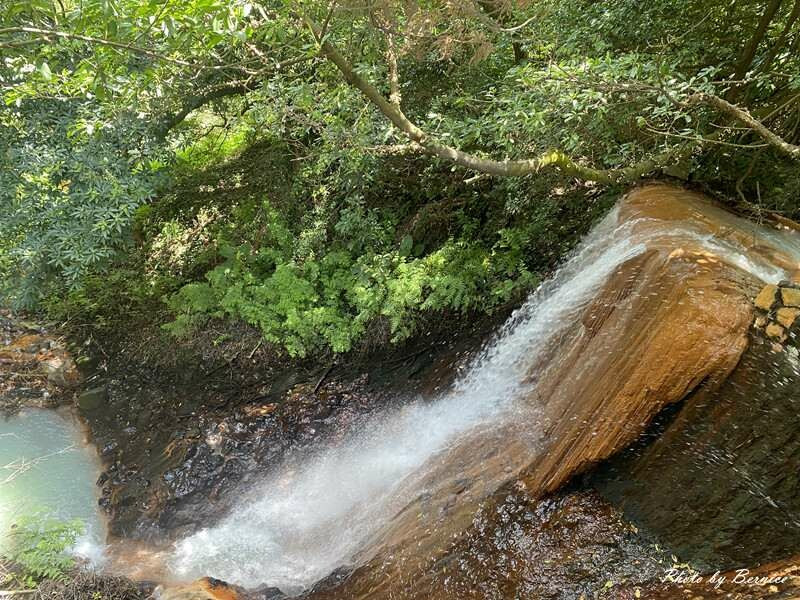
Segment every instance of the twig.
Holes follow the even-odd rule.
[[[312,394],[316,394],[327,377],[334,367],[335,363],[331,363],[329,366],[320,378],[314,388]]]
[[[247,360],[251,360],[257,351],[261,346],[263,342],[263,338],[261,339],[260,339],[258,343],[253,349],[250,353]]]
[[[27,33],[41,36],[41,43],[47,42],[49,37],[55,37],[65,39],[77,40],[99,45],[103,45],[140,54],[151,58],[185,66],[198,67],[198,64],[166,56],[143,47],[110,40],[56,30],[52,30],[29,27],[12,27],[8,28],[0,29],[0,35],[19,33]],[[14,42],[0,42],[0,48],[8,46]]]
[[[41,456],[30,460],[18,459],[1,467],[0,469],[12,471],[5,479],[0,480],[0,486],[9,483],[18,477],[43,461],[58,455],[64,454],[74,449],[74,444],[64,448]]]

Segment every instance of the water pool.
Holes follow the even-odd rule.
[[[96,481],[100,466],[94,449],[86,444],[79,424],[71,415],[51,410],[26,409],[10,417],[0,417],[0,550],[8,542],[5,535],[20,516],[41,512],[60,519],[80,519],[85,525],[85,530],[74,550],[75,554],[96,564],[101,563],[105,537],[105,525],[98,510]]]

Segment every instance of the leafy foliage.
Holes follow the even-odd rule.
[[[40,513],[19,518],[9,534],[10,549],[5,557],[20,567],[21,573],[14,573],[20,584],[31,587],[44,580],[64,580],[75,563],[73,558],[68,554],[68,550],[73,547],[83,530],[83,524],[80,520],[62,521]]]
[[[429,138],[477,158],[508,159],[564,155],[581,168],[608,169],[655,161],[643,172],[692,179],[745,206],[797,216],[800,170],[753,131],[710,106],[689,102],[700,93],[723,98],[755,116],[791,145],[800,141],[800,21],[790,1],[769,17],[766,1],[586,0],[334,3],[308,0],[274,3],[239,0],[193,0],[170,4],[129,0],[10,0],[0,12],[0,83],[5,110],[0,116],[0,209],[0,294],[20,304],[44,303],[54,314],[77,310],[113,321],[120,300],[129,312],[144,314],[164,300],[172,314],[170,330],[182,334],[213,319],[241,319],[259,328],[268,340],[299,356],[327,348],[344,352],[372,336],[400,341],[418,330],[425,316],[490,312],[523,296],[604,208],[615,191],[581,184],[556,167],[516,179],[489,178],[438,159],[421,158],[406,132],[387,121],[387,109],[353,83],[359,77],[389,99]],[[349,76],[321,48],[333,43],[353,70]]]
[[[301,261],[294,258],[289,229],[267,203],[262,210],[267,216],[266,228],[269,238],[258,251],[247,245],[238,247],[222,246],[219,253],[225,260],[206,275],[207,282],[187,284],[171,301],[171,306],[180,315],[170,329],[181,333],[207,316],[235,316],[261,328],[266,340],[286,347],[290,354],[301,355],[327,344],[335,353],[349,350],[377,317],[388,321],[394,340],[404,339],[414,332],[415,318],[419,311],[452,311],[488,310],[511,299],[534,284],[537,278],[525,267],[519,232],[503,232],[494,247],[488,251],[480,245],[450,240],[437,250],[421,258],[412,257],[413,238],[404,237],[398,249],[389,252],[354,255],[343,249],[327,251],[320,259],[307,258]],[[339,228],[356,227],[358,217],[348,214],[336,224]]]
[[[148,152],[146,132],[140,120],[132,116],[118,118],[113,124],[95,124],[92,117],[94,106],[90,103],[57,100],[24,102],[0,115],[0,136],[6,149],[0,157],[0,208],[0,292],[18,305],[30,306],[36,303],[48,285],[75,287],[84,275],[105,264],[125,245],[128,227],[135,210],[153,195],[160,163]],[[131,136],[140,141],[136,145],[128,143]]]

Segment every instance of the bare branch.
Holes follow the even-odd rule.
[[[0,41],[0,48],[12,48],[26,45],[51,43],[54,38],[81,41],[95,45],[105,46],[130,53],[137,54],[159,61],[184,67],[190,67],[198,72],[209,71],[224,71],[230,69],[236,70],[249,75],[259,75],[265,70],[255,70],[247,68],[244,63],[253,61],[239,61],[227,64],[206,64],[178,59],[138,45],[58,30],[25,27],[13,27],[0,29],[0,36],[23,33],[31,34],[38,37],[25,40]],[[263,56],[253,60],[263,60]]]
[[[0,467],[0,470],[8,471],[6,477],[0,480],[0,485],[7,484],[44,461],[55,456],[64,454],[73,450],[75,446],[71,445],[61,449],[38,457],[33,459],[28,460],[21,458]]]
[[[686,103],[690,105],[699,104],[706,104],[739,121],[756,133],[770,145],[792,158],[800,160],[800,146],[790,144],[755,118],[747,111],[719,97],[703,93],[698,93],[689,97]]]
[[[246,94],[257,89],[262,85],[262,81],[258,81],[252,76],[244,80],[230,81],[208,88],[202,93],[189,96],[185,99],[182,107],[175,114],[165,117],[157,128],[158,135],[164,136],[172,129],[181,123],[190,114],[194,111],[217,99]],[[290,67],[317,58],[314,56],[306,55],[278,63],[273,66],[260,70],[258,74],[263,76],[273,73],[277,73]],[[257,48],[250,48],[255,52]],[[266,56],[262,59],[266,62]]]

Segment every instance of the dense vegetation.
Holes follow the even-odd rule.
[[[480,0],[464,2],[171,0],[8,0],[0,10],[0,144],[0,295],[18,306],[39,307],[65,319],[112,321],[123,313],[166,322],[173,333],[184,334],[214,319],[242,320],[262,330],[264,338],[294,355],[404,339],[431,318],[488,312],[519,302],[624,186],[650,175],[693,180],[755,213],[769,209],[794,217],[800,208],[800,0],[539,0]]]

